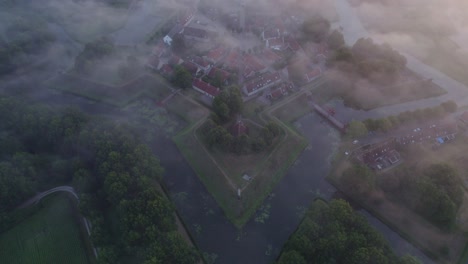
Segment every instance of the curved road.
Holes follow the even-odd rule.
[[[439,71],[423,63],[411,55],[400,51],[407,59],[407,67],[411,70],[425,78],[432,79],[434,83],[445,89],[447,93],[438,97],[429,98],[378,108],[362,113],[359,119],[382,117],[398,114],[405,111],[435,106],[448,100],[452,100],[456,102],[458,106],[464,106],[468,105],[468,87]],[[336,10],[339,16],[339,25],[343,28],[342,31],[346,44],[352,46],[359,38],[366,37],[372,37],[376,43],[382,43],[382,41],[368,32],[363,26],[354,8],[349,4],[348,0],[335,0],[335,4]]]

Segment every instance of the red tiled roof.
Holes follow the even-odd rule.
[[[279,73],[277,72],[273,72],[275,73],[268,73],[260,76],[250,81],[245,84],[246,89],[249,94],[257,90],[264,88],[264,87],[273,83],[281,79]]]
[[[220,93],[220,89],[211,85],[210,84],[205,82],[200,79],[194,79],[192,84],[193,86],[194,87],[199,89],[214,97],[218,95]]]
[[[283,89],[284,88],[278,88],[276,89],[270,93],[271,98],[273,99],[277,99],[283,96],[285,92]]]
[[[238,121],[237,121],[235,125],[231,128],[231,134],[235,137],[237,137],[244,134],[248,133],[248,127],[240,120]]]
[[[168,62],[168,64],[172,65],[176,65],[179,64],[180,60],[180,57],[175,55],[173,55]]]
[[[255,56],[249,54],[244,56],[244,62],[246,65],[248,67],[255,72],[258,72],[264,70],[266,67],[259,62],[255,57]]]
[[[172,75],[173,73],[173,69],[170,65],[166,64],[164,64],[161,68],[161,72],[166,75]]]
[[[192,60],[190,60],[199,66],[205,68],[210,66],[210,63],[204,59],[202,58],[197,56],[197,57],[192,58]]]
[[[306,76],[307,80],[310,81],[314,78],[320,75],[321,74],[321,70],[318,68],[314,68],[314,69],[307,73]]]
[[[265,49],[263,52],[263,58],[268,61],[268,62],[273,63],[281,59],[281,56],[277,55],[275,52],[270,49]]]
[[[300,50],[301,48],[301,47],[297,41],[293,38],[288,38],[288,45],[291,50],[296,51]]]
[[[222,57],[225,54],[226,50],[224,47],[219,47],[213,50],[209,51],[206,57],[214,62],[218,62]]]
[[[231,50],[231,51],[228,55],[225,60],[225,66],[229,68],[237,68],[238,66],[238,61],[240,54],[235,50]]]

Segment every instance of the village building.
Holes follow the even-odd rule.
[[[252,80],[245,83],[243,88],[243,92],[248,96],[254,95],[255,94],[263,90],[281,82],[282,80],[280,75],[277,71],[273,73],[266,73]]]
[[[266,47],[271,49],[281,51],[279,50],[284,50],[287,46],[285,45],[284,38],[282,37],[277,37],[279,38],[275,38],[267,39],[266,42]]]
[[[319,68],[314,68],[305,74],[305,79],[307,83],[308,83],[314,80],[319,77],[322,73],[321,69]]]
[[[261,56],[264,62],[269,65],[273,64],[281,60],[283,58],[277,54],[271,49],[264,49],[262,53],[261,52]]]
[[[163,42],[169,46],[171,46],[174,36],[182,32],[183,32],[184,29],[182,25],[178,24],[177,23],[163,39]]]
[[[261,35],[262,39],[265,41],[272,39],[279,38],[281,36],[279,30],[277,29],[271,29],[267,30],[264,30]]]
[[[174,73],[174,69],[168,64],[163,64],[160,70],[161,74],[166,77],[172,77]]]
[[[189,60],[192,62],[201,70],[206,74],[211,70],[212,66],[212,65],[210,62],[206,60],[201,57],[195,56],[197,57],[193,57]]]
[[[219,62],[226,54],[227,49],[224,47],[221,46],[209,51],[207,55],[205,57],[207,60],[215,64]]]
[[[227,69],[234,70],[238,70],[239,66],[239,64],[241,61],[241,56],[239,52],[237,50],[233,49],[232,49],[226,57],[224,61],[223,67]]]
[[[211,84],[205,82],[200,79],[196,78],[193,81],[192,86],[195,90],[211,98],[213,98],[217,96],[220,92],[220,89],[211,85]]]
[[[162,57],[164,55],[165,51],[166,48],[162,42],[159,42],[152,50],[152,55],[159,57]]]

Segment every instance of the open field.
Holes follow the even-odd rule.
[[[42,200],[40,210],[11,229],[0,235],[0,258],[2,263],[32,263],[36,264],[63,263],[90,263],[84,243],[80,238],[80,230],[78,220],[74,214],[71,202],[64,194],[47,197]]]
[[[286,123],[291,123],[308,113],[311,112],[312,108],[308,105],[308,100],[306,96],[300,96],[276,109],[272,112],[272,114],[282,121]]]
[[[182,118],[190,124],[194,123],[202,119],[208,115],[208,109],[193,101],[187,97],[182,95],[178,93],[166,103],[165,107],[171,112]]]
[[[468,163],[465,157],[468,150],[468,137],[460,133],[455,140],[434,149],[431,144],[418,144],[412,145],[402,153],[403,163],[395,168],[376,173],[377,180],[380,187],[384,183],[387,189],[392,179],[398,175],[404,175],[410,171],[419,175],[431,164],[443,162],[454,167],[465,183],[463,200],[457,214],[455,228],[450,231],[445,231],[436,227],[427,220],[400,202],[400,199],[378,187],[364,197],[354,195],[352,191],[341,183],[341,175],[344,170],[351,165],[348,156],[339,155],[333,165],[334,169],[327,179],[348,197],[359,204],[423,251],[429,256],[435,258],[441,263],[465,263],[461,261],[467,258],[466,246],[468,241],[465,234],[468,229],[468,196],[466,184],[468,179],[465,173],[468,169]],[[339,154],[350,148],[346,145]]]

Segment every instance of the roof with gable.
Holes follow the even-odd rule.
[[[238,66],[240,56],[239,52],[233,49],[234,50],[231,50],[227,57],[225,59],[224,65],[228,68],[234,69],[232,68],[238,68],[239,64]]]
[[[275,83],[281,80],[281,75],[277,72],[273,72],[275,73],[267,73],[260,76],[250,81],[245,83],[245,88],[248,94],[251,94],[258,90],[264,89],[270,85]]]
[[[220,89],[211,85],[211,84],[205,82],[200,79],[196,78],[197,79],[194,79],[192,84],[193,88],[203,91],[205,93],[214,98],[215,97],[220,93]]]
[[[195,64],[189,61],[184,61],[181,65],[189,72],[193,75],[196,75],[198,73],[199,69]]]
[[[265,49],[262,54],[262,58],[268,62],[271,63],[273,63],[282,59],[282,57],[275,53],[273,50],[269,49]]]
[[[165,75],[169,75],[168,76],[172,75],[174,71],[172,67],[168,64],[164,64],[161,68],[161,73]]]
[[[267,67],[265,66],[259,62],[255,56],[250,54],[246,54],[244,57],[244,61],[245,65],[251,69],[252,71],[257,72],[264,70]]]
[[[209,68],[207,67],[211,66],[210,62],[209,62],[206,60],[200,57],[196,56],[191,59],[191,61],[197,65],[202,68]]]
[[[315,68],[313,69],[307,73],[306,74],[306,78],[308,82],[312,81],[314,78],[318,77],[322,73],[320,68]]]
[[[154,55],[151,55],[148,60],[147,62],[147,66],[148,66],[154,69],[158,69],[157,68],[159,64],[159,60],[158,56]]]

